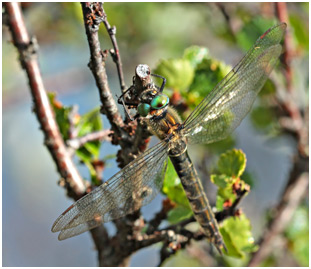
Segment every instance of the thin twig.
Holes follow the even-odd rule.
[[[126,87],[124,80],[121,57],[116,37],[116,28],[115,26],[111,27],[108,21],[107,16],[103,8],[103,22],[106,28],[109,35],[114,49],[110,51],[111,56],[117,67],[117,68],[119,79],[121,90],[123,92],[125,91]]]
[[[237,197],[230,207],[228,207],[221,211],[215,213],[215,217],[217,221],[217,222],[221,222],[225,219],[232,216],[235,216],[239,209],[237,209],[238,204],[240,203],[242,199],[249,191],[249,189],[245,189],[241,191],[240,192],[238,196],[237,194]]]
[[[165,240],[160,252],[160,261],[158,265],[159,267],[163,265],[163,264],[167,259],[178,251],[178,250],[186,248],[186,246],[190,244],[192,239],[193,240],[198,241],[202,240],[206,238],[206,236],[202,230],[200,230],[196,232],[192,232],[186,229],[180,229],[178,232],[173,230],[168,230],[170,233],[170,240]]]
[[[291,93],[293,90],[293,71],[291,67],[291,62],[293,55],[293,45],[291,35],[287,34],[285,34],[284,41],[284,57],[285,73],[285,77],[287,82],[286,84],[287,88]],[[287,8],[287,4],[283,2],[278,2],[276,3],[275,4],[276,8],[276,12],[280,22],[286,22],[288,26],[289,22]]]
[[[298,148],[301,154],[307,155],[305,149],[308,143],[308,137],[306,134],[308,131],[308,124],[307,126],[308,121],[304,120],[297,105],[295,101],[294,95],[293,78],[293,71],[291,66],[291,62],[294,55],[293,43],[292,38],[289,31],[287,31],[284,38],[284,59],[285,73],[287,92],[288,97],[282,104],[283,108],[289,115],[292,120],[293,125],[297,129],[298,141],[299,144]],[[289,25],[289,22],[287,8],[287,3],[275,2],[276,7],[277,15],[280,21],[285,22]]]
[[[110,136],[113,132],[110,130],[100,130],[100,131],[89,133],[86,135],[82,137],[79,137],[72,139],[66,141],[67,145],[73,149],[78,149],[88,142],[97,141],[111,141],[111,137]]]
[[[173,207],[174,209],[175,204],[167,198],[168,199],[163,200],[162,203],[162,207],[160,211],[156,214],[154,218],[149,221],[148,225],[148,229],[146,233],[149,234],[153,232],[158,228],[162,221],[167,219],[167,214]]]
[[[279,205],[276,210],[277,214],[270,223],[259,244],[261,246],[258,250],[253,256],[248,265],[249,266],[260,266],[261,262],[265,260],[271,253],[271,251],[274,247],[273,243],[276,236],[283,232],[288,225],[291,220],[294,213],[302,200],[305,196],[308,188],[308,173],[304,173],[292,184],[287,188]]]
[[[68,136],[70,140],[76,138],[78,134],[78,131],[76,127],[75,126],[75,118],[77,114],[78,110],[78,106],[77,105],[73,105],[71,110],[70,111],[68,116],[69,126]],[[68,140],[67,143],[68,145]]]
[[[4,3],[5,9],[8,16],[8,23],[13,39],[14,44],[18,50],[21,64],[26,71],[33,100],[35,113],[45,137],[45,143],[56,164],[59,174],[65,179],[68,195],[76,199],[82,195],[85,191],[85,188],[83,180],[71,159],[61,135],[56,121],[54,111],[53,111],[46,93],[37,58],[37,46],[34,38],[30,40],[24,21],[19,4],[17,3]]]

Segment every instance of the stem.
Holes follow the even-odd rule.
[[[56,164],[58,172],[60,173],[61,177],[65,179],[68,194],[76,199],[85,192],[85,187],[83,181],[68,152],[57,125],[54,112],[51,107],[49,100],[47,96],[37,59],[37,45],[35,39],[30,39],[26,28],[19,4],[17,3],[4,3],[5,9],[8,16],[8,24],[13,38],[13,42],[18,50],[21,64],[23,69],[25,69],[29,83],[34,105],[34,111],[40,124],[42,130],[44,134],[45,145],[46,145]]]
[[[110,50],[113,60],[115,63],[116,64],[118,73],[121,90],[123,92],[125,91],[126,87],[124,80],[121,57],[118,46],[116,36],[116,28],[115,26],[111,27],[108,21],[107,16],[103,8],[103,22],[106,28],[111,40],[114,50]]]
[[[241,201],[245,194],[247,194],[249,191],[249,189],[244,189],[237,197],[236,199],[230,207],[224,209],[224,210],[215,213],[215,217],[217,221],[217,222],[221,222],[225,219],[231,216],[235,216],[236,212],[240,209],[236,209],[238,205]]]
[[[307,155],[305,149],[308,145],[308,127],[304,120],[296,103],[294,95],[295,93],[293,83],[293,70],[291,66],[291,62],[294,55],[293,45],[293,41],[289,31],[287,31],[284,38],[284,56],[285,76],[287,89],[288,93],[288,97],[284,103],[282,104],[284,109],[289,115],[292,119],[293,126],[297,129],[298,141],[299,145],[298,147],[301,154]],[[279,2],[275,3],[276,7],[277,15],[280,21],[288,23],[288,28],[290,28],[289,23],[287,8],[287,4]]]
[[[80,137],[68,140],[67,143],[72,149],[78,149],[84,145],[85,144],[92,141],[101,141],[105,140],[107,141],[111,141],[111,139],[110,134],[111,136],[112,132],[111,130],[101,130],[96,132],[90,133],[82,137]]]

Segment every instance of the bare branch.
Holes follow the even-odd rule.
[[[111,137],[110,136],[113,132],[110,130],[101,130],[96,132],[90,133],[82,137],[80,137],[74,138],[66,141],[67,145],[73,149],[78,149],[84,145],[85,144],[92,141],[103,141],[103,140],[107,141],[111,141]]]
[[[284,54],[285,74],[287,88],[291,93],[293,90],[293,71],[291,67],[291,60],[293,56],[293,49],[292,36],[287,33],[284,38],[284,50],[285,48]],[[276,12],[280,22],[285,22],[289,25],[289,21],[287,9],[287,4],[283,2],[278,2],[276,3],[275,4],[276,8]]]
[[[299,108],[296,103],[294,98],[293,77],[293,71],[291,66],[291,62],[294,55],[293,42],[292,37],[288,31],[287,31],[284,38],[284,57],[285,73],[287,92],[287,96],[286,100],[282,103],[283,108],[289,115],[292,121],[294,127],[298,136],[298,141],[299,145],[298,148],[302,155],[306,155],[306,147],[308,147],[308,121],[305,119],[303,119],[303,115],[301,115]],[[279,3],[275,3],[276,7],[277,15],[280,21],[285,22],[289,25],[289,21],[287,9],[287,3]]]
[[[103,21],[109,35],[114,49],[110,51],[111,56],[117,67],[117,68],[119,79],[121,90],[123,92],[125,91],[126,87],[124,80],[121,57],[116,37],[116,28],[115,26],[111,27],[108,21],[107,16],[103,8]]]
[[[73,139],[77,137],[78,133],[78,131],[76,127],[75,126],[75,115],[76,117],[78,110],[78,106],[74,104],[68,116],[69,126],[68,137],[71,139]],[[68,140],[67,143],[68,145]]]
[[[90,50],[91,58],[89,65],[95,79],[97,87],[98,87],[101,101],[102,103],[102,110],[106,115],[111,124],[113,129],[116,136],[120,137],[123,132],[122,127],[125,125],[118,111],[116,104],[114,100],[108,83],[103,54],[100,45],[98,35],[98,28],[100,23],[104,17],[104,13],[102,8],[101,3],[81,3],[82,7],[84,20],[85,28]]]
[[[8,23],[13,39],[14,44],[18,50],[21,64],[26,71],[33,100],[35,113],[45,137],[45,143],[56,164],[59,174],[65,179],[68,195],[76,199],[82,195],[85,191],[85,187],[83,181],[68,152],[57,125],[54,112],[51,107],[49,100],[47,96],[37,59],[37,45],[34,38],[30,39],[26,28],[19,4],[17,3],[4,3],[5,9],[8,16]]]

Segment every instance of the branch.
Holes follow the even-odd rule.
[[[107,16],[104,10],[105,9],[102,9],[103,13],[103,22],[106,28],[109,35],[114,48],[113,50],[110,50],[110,55],[111,53],[112,58],[115,63],[116,64],[118,73],[121,90],[123,93],[126,88],[126,84],[125,86],[123,71],[122,66],[121,55],[120,55],[116,37],[116,28],[115,26],[111,27],[108,21]]]
[[[291,66],[291,62],[293,55],[293,45],[291,36],[289,34],[285,34],[284,41],[284,57],[285,71],[285,75],[287,88],[291,93],[293,90],[293,74]],[[279,3],[275,3],[276,8],[276,12],[280,22],[286,22],[289,26],[289,22],[287,8],[287,4],[283,2],[282,3],[278,2]]]
[[[293,71],[291,66],[291,62],[294,55],[293,42],[292,37],[288,31],[287,31],[284,38],[284,58],[285,74],[287,90],[287,96],[286,101],[282,102],[282,106],[284,110],[288,113],[291,119],[292,125],[296,130],[296,134],[298,135],[298,141],[299,145],[298,148],[302,155],[307,155],[306,150],[305,150],[308,145],[308,125],[304,123],[309,121],[304,120],[302,114],[301,116],[300,110],[295,101],[294,95],[293,80]],[[278,2],[279,3],[275,3],[276,7],[277,15],[280,21],[285,22],[289,25],[288,13],[287,10],[287,4]]]
[[[81,147],[85,144],[89,142],[96,141],[103,141],[103,140],[107,141],[111,141],[111,137],[110,136],[113,132],[110,130],[101,130],[96,132],[90,133],[82,137],[72,138],[74,139],[67,140],[67,145],[73,149],[75,150],[80,148]]]
[[[34,105],[34,111],[40,124],[40,126],[44,134],[45,145],[46,145],[56,164],[58,172],[60,173],[61,177],[65,179],[65,183],[68,191],[68,195],[76,199],[82,195],[85,191],[84,183],[67,150],[55,119],[55,115],[52,109],[48,98],[46,92],[40,71],[39,65],[37,59],[37,44],[35,38],[30,39],[26,28],[21,10],[18,3],[4,3],[5,9],[7,16],[7,22],[11,31],[14,45],[18,49],[20,62],[22,67],[26,72]]]
[[[186,246],[190,244],[192,239],[196,241],[202,240],[206,238],[206,235],[201,231],[196,232],[192,232],[186,229],[181,229],[179,233],[174,232],[176,231],[168,230],[168,231],[170,235],[170,240],[165,240],[160,252],[160,261],[158,265],[159,267],[162,266],[166,259],[168,259],[171,255],[175,254],[177,250],[178,250],[186,248]]]
[[[78,135],[78,131],[76,127],[75,126],[75,118],[78,113],[78,106],[76,105],[74,105],[69,113],[68,118],[69,123],[69,127],[68,136],[70,140],[76,138]],[[67,143],[68,146],[68,141],[66,141]]]
[[[121,168],[133,160],[135,155],[139,153],[137,147],[133,146],[134,133],[137,128],[137,121],[126,124],[124,123],[117,109],[117,106],[114,100],[108,83],[104,60],[106,56],[101,50],[98,35],[98,31],[100,23],[105,20],[105,14],[101,3],[81,3],[83,14],[85,28],[90,50],[91,58],[89,65],[97,84],[102,105],[102,109],[101,109],[108,119],[111,124],[113,135],[112,144],[119,144],[122,150],[118,154],[118,160]],[[119,66],[121,68],[120,63]]]
[[[100,22],[103,21],[104,13],[102,7],[100,3],[90,3],[81,3],[82,7],[84,20],[85,28],[90,50],[91,57],[89,65],[96,82],[96,84],[99,90],[100,99],[102,103],[102,110],[106,115],[112,126],[115,136],[121,137],[124,132],[122,129],[124,123],[118,111],[116,104],[114,100],[108,83],[106,71],[104,63],[104,56],[100,47],[98,35],[98,30]]]

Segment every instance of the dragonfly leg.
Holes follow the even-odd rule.
[[[159,90],[159,92],[163,92],[163,90],[165,86],[166,82],[166,78],[160,75],[155,74],[151,74],[151,76],[157,77],[162,79],[163,80],[161,86]]]
[[[130,114],[130,112],[127,106],[132,106],[137,107],[137,103],[136,102],[124,101],[124,98],[125,94],[126,94],[133,89],[133,86],[129,87],[126,91],[122,93],[122,95],[118,97],[118,103],[121,104],[122,104],[123,108],[124,108],[126,113],[128,117],[131,121],[135,120],[137,117],[137,115],[135,115],[134,119]]]
[[[125,103],[122,97],[122,99],[119,98],[118,101],[119,104],[119,99],[121,103],[124,108],[127,115],[130,120],[132,121],[135,120],[131,117],[130,112]]]
[[[124,102],[124,98],[125,94],[126,94],[133,89],[133,86],[129,87],[126,91],[125,90],[119,98],[118,96],[118,102],[119,104],[123,104]],[[123,103],[122,101],[123,99]]]

